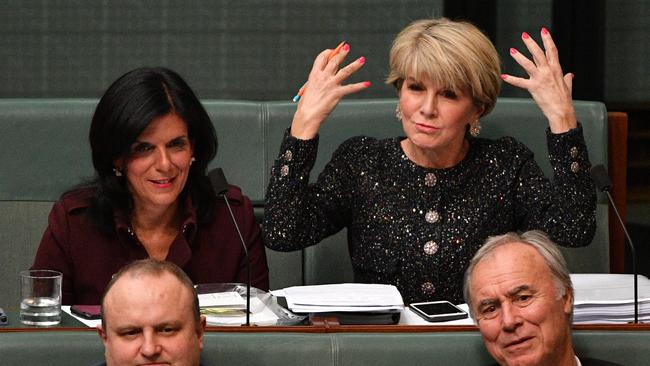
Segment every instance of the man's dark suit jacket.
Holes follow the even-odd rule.
[[[579,358],[582,365],[583,366],[624,366],[622,365],[617,363],[613,363],[608,361],[601,360],[588,358]]]
[[[602,360],[589,358],[583,358],[579,357],[582,366],[625,366],[620,364]],[[500,366],[496,363],[491,365],[489,366]]]

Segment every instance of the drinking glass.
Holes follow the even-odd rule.
[[[47,270],[27,270],[20,272],[21,290],[20,319],[23,324],[39,326],[49,326],[59,324],[61,319],[61,303],[62,281],[62,273],[57,271]]]

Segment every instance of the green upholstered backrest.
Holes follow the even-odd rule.
[[[229,183],[240,186],[245,194],[253,201],[256,207],[256,214],[260,219],[263,212],[263,205],[270,169],[268,165],[268,155],[266,147],[268,143],[268,114],[266,104],[255,102],[233,101],[218,101],[210,100],[203,103],[212,120],[218,135],[218,150],[216,159],[210,164],[210,168],[222,167]],[[267,250],[267,258],[269,266],[270,285],[272,289],[302,284],[302,252],[283,253]]]
[[[486,365],[493,362],[484,347],[480,334],[476,331],[458,332],[392,333],[277,333],[207,332],[204,339],[203,362],[207,365],[285,366],[320,365],[342,366],[363,365],[383,366],[396,365],[452,365],[465,366]],[[44,365],[56,366],[81,365],[91,365],[103,360],[103,347],[98,335],[92,331],[36,331],[32,332],[0,332],[0,353],[3,366]],[[645,366],[650,356],[650,331],[617,331],[611,330],[593,331],[582,330],[574,332],[573,338],[576,351],[580,357],[598,358],[630,366]]]
[[[18,273],[31,265],[35,252],[47,223],[47,217],[53,202],[66,190],[92,174],[92,167],[88,139],[88,125],[97,101],[81,100],[53,100],[12,99],[0,101],[0,206],[0,279],[0,306],[18,305],[19,291]]]
[[[546,131],[548,122],[532,99],[509,99],[503,98],[497,104],[494,111],[483,120],[484,128],[482,132],[486,137],[512,136],[521,141],[533,151],[537,162],[541,167],[547,177],[552,177],[552,170],[548,158],[546,143]],[[609,258],[609,241],[608,206],[605,197],[599,197],[599,203],[597,207],[597,230],[593,240],[589,246],[580,248],[561,248],[571,272],[576,273],[609,272],[610,265]],[[607,166],[608,130],[607,112],[604,104],[599,102],[575,101],[575,107],[578,119],[581,122],[592,165],[602,164]]]
[[[0,307],[18,301],[18,272],[29,267],[47,222],[47,216],[52,204],[62,193],[93,174],[88,141],[88,128],[97,100],[83,99],[0,99],[0,254]],[[270,169],[278,152],[284,131],[290,124],[296,105],[290,102],[267,102],[204,100],[204,105],[213,120],[219,139],[218,155],[211,167],[223,167],[229,182],[241,186],[243,190],[258,206],[257,213],[261,215]],[[352,281],[352,272],[347,250],[347,242],[344,230],[320,244],[302,251],[287,253],[267,251],[272,289],[294,285]],[[402,134],[401,125],[394,118],[395,98],[342,101],[321,129],[318,158],[311,176],[312,182],[341,142],[350,137],[360,135],[387,137]],[[493,112],[483,120],[483,135],[492,137],[511,135],[523,141],[534,151],[541,166],[549,172],[544,134],[546,122],[533,100],[501,98]],[[602,203],[598,209],[598,230],[593,245],[586,248],[564,250],[573,272],[608,272],[607,207]],[[607,123],[604,105],[596,102],[576,102],[578,116],[583,124],[592,162],[596,164],[607,162]]]

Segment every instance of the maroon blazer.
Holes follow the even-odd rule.
[[[113,275],[124,265],[135,260],[148,258],[147,252],[137,239],[125,214],[120,212],[115,213],[115,233],[108,235],[100,231],[86,213],[90,199],[94,194],[94,189],[82,188],[65,194],[53,207],[48,220],[48,225],[37,252],[32,268],[57,270],[63,273],[63,304],[99,304],[104,289]],[[180,232],[171,245],[166,260],[174,263],[184,270],[195,284],[206,283],[246,282],[246,259],[241,243],[223,200],[217,200],[212,219],[209,223],[199,223],[189,198],[185,203],[184,217]],[[268,290],[269,286],[267,263],[259,225],[255,222],[251,203],[238,187],[230,186],[227,195],[240,229],[248,247],[251,264],[251,275],[252,285],[263,290]]]

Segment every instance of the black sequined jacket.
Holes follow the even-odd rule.
[[[510,231],[545,230],[558,245],[575,247],[589,245],[595,231],[596,193],[588,172],[590,164],[580,124],[576,129],[562,134],[553,134],[547,130],[549,158],[554,171],[553,181],[549,181],[534,160],[533,153],[521,143],[510,137],[491,140],[479,138],[471,139],[469,152],[458,165],[444,169],[429,169],[418,166],[407,158],[399,144],[404,137],[381,140],[369,137],[354,137],[342,143],[314,184],[307,184],[317,153],[318,139],[300,140],[285,134],[280,153],[274,164],[268,190],[263,227],[266,245],[271,249],[283,251],[297,250],[314,244],[346,227],[352,264],[357,282],[394,284],[401,292],[405,303],[442,299],[461,304],[464,271],[472,257],[488,236],[502,234]]]

